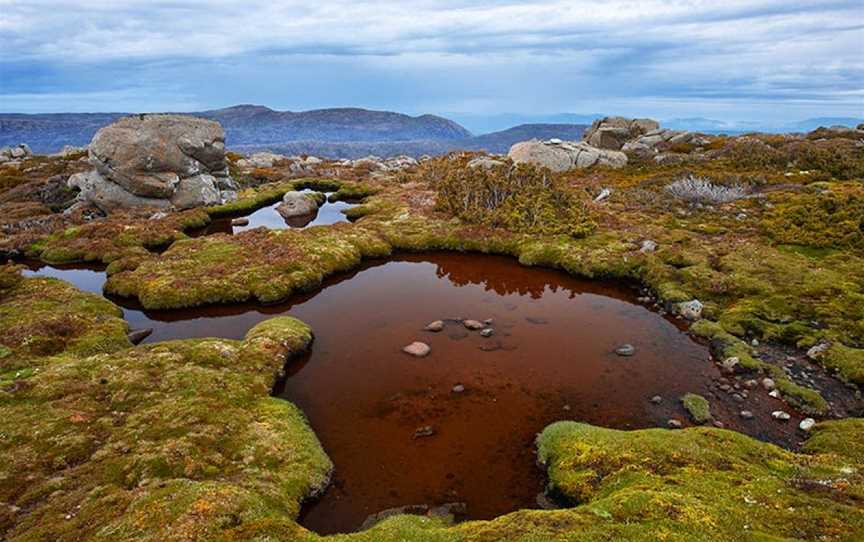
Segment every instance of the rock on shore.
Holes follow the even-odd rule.
[[[79,198],[92,204],[107,212],[126,207],[143,206],[184,209],[200,206],[219,204],[236,198],[236,185],[229,175],[224,150],[224,132],[218,122],[181,115],[138,115],[123,118],[97,132],[89,147],[89,159],[95,170],[71,176],[67,184],[80,190]]]

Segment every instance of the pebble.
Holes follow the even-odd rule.
[[[662,401],[662,397],[658,395],[654,395],[650,400],[653,404],[660,404]]]
[[[561,408],[565,411],[568,411],[568,413],[571,409],[571,407],[568,403]]]
[[[465,386],[461,384],[458,384],[453,386],[452,391],[454,393],[461,393],[465,391]]]
[[[744,386],[749,389],[751,389],[757,386],[758,384],[757,380],[753,379],[750,379],[744,382]]]
[[[780,399],[781,397],[779,390],[775,389],[771,390],[768,395],[773,398]]]
[[[729,393],[734,388],[728,384],[724,384],[719,386],[719,389],[724,392]]]
[[[786,421],[790,419],[791,415],[784,411],[778,411],[773,411],[772,413],[772,417],[777,420]]]
[[[683,427],[683,426],[682,422],[676,419],[669,419],[667,422],[668,427],[672,429],[679,429]]]
[[[424,329],[431,332],[441,332],[444,328],[444,322],[441,320],[437,320],[428,324]]]
[[[722,421],[718,421],[714,420],[713,423],[714,427],[722,429],[726,427],[725,426]]]
[[[484,337],[490,337],[494,334],[494,330],[491,328],[485,328],[480,331],[480,335]]]
[[[430,437],[434,435],[435,431],[434,427],[427,425],[428,426],[423,426],[416,429],[414,433],[414,437],[412,438],[418,439],[416,438]]]
[[[776,385],[775,381],[773,379],[769,378],[764,378],[761,383],[764,389],[769,391],[775,389]]]
[[[747,410],[742,410],[740,413],[740,417],[744,419],[752,419],[754,416],[752,412]]]
[[[492,325],[494,321],[492,318],[487,318],[489,319],[485,319],[483,322],[485,325],[490,326]]]
[[[805,418],[799,423],[799,427],[802,431],[809,432],[816,425],[816,421],[812,418]]]
[[[738,393],[734,393],[733,392],[732,397],[735,401],[742,402],[744,401],[744,397],[740,394]]]
[[[416,341],[408,345],[403,348],[403,352],[416,357],[424,357],[428,355],[431,351],[431,347],[425,343]]]
[[[469,319],[462,322],[465,327],[470,330],[479,330],[485,327],[482,322],[475,320],[471,320]]]
[[[723,366],[724,371],[731,373],[735,371],[735,367],[739,364],[739,357],[730,357],[725,359],[722,363],[722,368]]]
[[[245,226],[249,225],[250,222],[248,218],[244,217],[238,217],[240,218],[235,218],[231,220],[231,225],[234,226]]]
[[[617,355],[626,357],[631,356],[635,354],[635,347],[629,344],[624,344],[616,349],[615,352]]]

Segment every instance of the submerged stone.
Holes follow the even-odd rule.
[[[428,356],[431,352],[431,348],[427,343],[416,341],[408,345],[403,348],[403,352],[416,357],[423,357]]]

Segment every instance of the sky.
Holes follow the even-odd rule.
[[[0,0],[0,112],[197,111],[249,102],[293,111],[342,106],[449,115],[592,113],[650,116],[661,119],[695,117],[780,121],[829,116],[864,117],[864,0],[812,1],[779,0],[567,1],[447,0],[389,1],[329,0],[325,2],[266,1],[90,0],[75,2]]]

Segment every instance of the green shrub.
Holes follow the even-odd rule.
[[[496,227],[502,227],[515,232],[545,234],[565,234],[577,238],[586,236],[595,230],[595,225],[583,203],[570,188],[547,169],[525,164],[506,164],[489,168],[467,166],[467,156],[459,159],[446,158],[430,170],[432,184],[438,192],[437,209],[447,212],[468,222]]]

